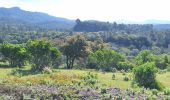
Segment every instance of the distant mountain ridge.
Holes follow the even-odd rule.
[[[74,27],[75,23],[75,20],[71,20],[64,18],[52,16],[45,13],[39,12],[35,12],[27,11],[23,10],[18,7],[7,8],[1,7],[0,8],[0,26],[8,25],[8,26],[25,27],[29,27],[30,29],[34,29],[36,27],[44,29],[62,30],[70,30]],[[153,20],[148,20],[140,22],[131,21],[125,20],[115,20],[116,23],[133,24],[153,24],[154,28],[157,29],[170,29],[170,21],[166,20],[155,20],[151,19]],[[94,22],[94,21],[103,23],[101,22],[103,21],[91,20],[87,20]]]
[[[47,14],[39,12],[33,12],[21,10],[21,9],[17,7],[9,8],[5,8],[1,7],[0,10],[0,23],[3,24],[1,23],[10,24],[24,24],[41,27],[41,28],[54,29],[60,29],[65,28],[63,29],[68,29],[74,26],[75,22],[74,20],[71,20],[64,18],[57,17],[51,16]]]

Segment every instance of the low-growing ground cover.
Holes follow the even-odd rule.
[[[111,72],[103,72],[92,70],[74,70],[58,69],[54,69],[53,72],[49,73],[43,72],[45,73],[31,73],[29,68],[25,67],[27,68],[20,69],[4,68],[0,68],[0,81],[1,83],[0,88],[1,88],[0,92],[0,96],[2,99],[11,99],[13,98],[15,100],[19,99],[38,98],[43,100],[50,99],[48,100],[59,99],[70,99],[68,98],[77,99],[85,99],[83,100],[90,99],[115,99],[120,100],[124,98],[127,99],[152,99],[156,98],[160,100],[164,98],[166,99],[169,98],[170,94],[170,90],[167,89],[170,88],[170,72],[166,72],[159,74],[157,74],[157,79],[166,87],[166,91],[149,90],[149,89],[140,88],[136,86],[132,86],[132,82],[133,78],[132,73],[118,72],[113,73]],[[114,79],[113,77],[114,74]]]

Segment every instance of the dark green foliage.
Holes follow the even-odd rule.
[[[138,36],[134,35],[136,36],[125,34],[120,34],[122,35],[119,34],[114,36],[113,36],[106,40],[108,42],[112,42],[118,45],[127,47],[128,46],[132,46],[132,45],[136,47],[137,49],[141,49],[143,47],[147,47],[147,48],[152,46],[151,41],[149,41],[147,37],[143,36]]]
[[[79,19],[76,20],[76,24],[73,28],[74,31],[83,32],[81,31],[90,32],[107,31],[112,31],[119,30],[132,31],[136,32],[137,31],[147,32],[152,31],[153,25],[149,24],[144,25],[132,24],[133,25],[127,24],[129,25],[125,24],[117,24],[116,22],[112,23],[107,22],[93,21],[83,21],[83,22]]]
[[[148,88],[162,90],[163,87],[162,87],[160,83],[156,81],[156,71],[155,67],[156,67],[154,63],[152,62],[150,63],[148,62],[139,66],[134,69],[134,81],[135,81],[137,82],[139,86],[145,86],[143,87]]]
[[[113,72],[112,79],[113,80],[115,80],[116,76]]]
[[[30,52],[31,60],[32,68],[36,70],[42,71],[43,69],[43,68],[47,67],[51,67],[52,62],[56,60],[61,56],[61,54],[59,50],[53,46],[52,45],[50,42],[44,39],[40,40],[28,41],[27,43],[27,47],[29,54]]]
[[[105,94],[107,92],[105,87],[104,89],[103,87],[103,89],[101,89],[101,94]]]
[[[118,65],[117,69],[120,70],[128,71],[133,69],[134,65],[132,63],[128,62],[119,62]]]
[[[157,89],[153,89],[151,90],[153,95],[157,95],[158,94],[158,90]]]
[[[111,27],[111,24],[109,23],[104,22],[92,21],[85,21],[83,22],[78,19],[76,20],[76,24],[73,29],[75,31],[81,31],[90,32],[105,31],[109,31]]]
[[[64,55],[66,56],[66,60],[67,68],[69,69],[73,68],[74,62],[76,59],[81,58],[85,58],[88,54],[87,50],[86,47],[87,49],[87,44],[86,40],[84,36],[80,34],[77,34],[71,37],[68,37],[66,41],[66,44],[63,46],[62,47],[63,56]]]
[[[159,69],[163,69],[162,70],[167,68],[169,63],[168,55],[166,54],[161,54],[163,55],[158,55],[154,57],[155,64]]]
[[[125,81],[129,81],[129,77],[127,76],[126,76],[122,79]]]
[[[16,66],[21,67],[25,64],[25,62],[29,57],[28,58],[28,53],[26,49],[23,45],[15,44],[17,45],[6,43],[4,43],[3,45],[2,43],[1,50],[0,50],[2,54],[3,55],[5,60],[7,60],[10,64],[10,66],[14,67],[18,67]]]
[[[125,60],[125,57],[122,55],[118,53],[113,50],[105,49],[101,49],[103,50],[98,50],[95,52],[91,54],[90,53],[89,59],[89,63],[91,63],[97,65],[97,69],[101,69],[105,71],[112,71],[113,68],[117,68],[118,63]]]
[[[144,50],[140,52],[135,59],[136,59],[136,61],[137,65],[141,65],[147,62],[149,62],[153,61],[153,54],[148,50]]]

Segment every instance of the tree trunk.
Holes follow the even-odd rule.
[[[75,58],[72,58],[71,63],[71,68],[73,68]]]
[[[67,55],[66,58],[67,69],[70,69],[71,65],[70,67],[70,59]]]
[[[66,56],[66,59],[67,69],[72,69],[74,64],[75,57],[70,57]]]

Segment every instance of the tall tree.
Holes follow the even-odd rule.
[[[91,54],[90,53],[89,59],[89,63],[92,63],[98,66],[96,67],[99,69],[101,69],[105,71],[112,71],[112,68],[117,68],[118,63],[124,61],[125,59],[126,58],[122,55],[118,53],[113,50],[107,49],[100,49],[102,50],[97,50],[97,51]]]
[[[29,53],[30,53],[33,70],[34,69],[38,71],[40,71],[44,69],[42,68],[49,67],[50,67],[52,63],[52,61],[56,61],[53,59],[56,59],[60,57],[61,55],[60,51],[55,47],[48,41],[44,39],[40,40],[29,41],[27,44],[27,48]]]
[[[65,56],[66,56],[66,60],[67,68],[69,69],[73,68],[74,63],[75,59],[82,57],[82,58],[87,56],[88,52],[87,51],[87,44],[86,40],[84,36],[80,34],[76,34],[76,35],[68,37],[67,37],[65,45],[62,47],[62,51]]]
[[[25,47],[23,45],[15,44],[3,43],[5,44],[2,44],[1,48],[1,52],[4,57],[4,59],[8,61],[10,64],[10,66],[15,67],[19,66],[17,67],[22,67],[27,59],[28,59],[28,54]]]

